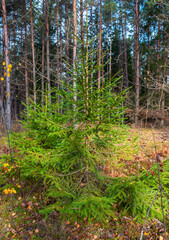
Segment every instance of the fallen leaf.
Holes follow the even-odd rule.
[[[39,231],[37,228],[35,231],[36,235]]]

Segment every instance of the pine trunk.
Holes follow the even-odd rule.
[[[28,78],[28,56],[27,41],[27,25],[26,10],[26,0],[25,0],[24,7],[24,18],[25,34],[25,80],[26,96],[26,105],[29,106],[29,93]]]
[[[45,71],[45,59],[44,61],[45,57],[45,0],[43,0],[43,9],[42,24],[42,66],[41,70],[42,72],[41,87],[42,92],[41,96],[42,106],[44,106],[44,98],[45,84],[44,79],[45,75],[44,77]]]
[[[73,70],[74,68],[73,72],[74,76],[76,76],[75,65],[76,65],[77,55],[77,38],[76,40],[77,32],[77,13],[76,4],[76,0],[73,0],[73,22],[74,32],[73,47]],[[74,96],[74,101],[77,101],[76,88],[76,77],[74,77],[73,80]],[[74,111],[75,109],[75,103],[74,105]]]
[[[135,30],[136,28],[135,35],[135,76],[136,92],[136,105],[135,122],[136,126],[138,126],[138,122],[139,108],[139,101],[140,95],[139,97],[140,91],[140,84],[139,80],[140,76],[139,63],[139,5],[138,0],[135,0]]]
[[[35,55],[34,40],[34,34],[33,23],[33,19],[32,4],[32,0],[30,0],[30,10],[31,26],[31,37],[32,53],[33,69],[33,89],[34,99],[34,103],[35,105],[37,101],[36,88],[36,68],[35,59]],[[36,107],[34,107],[34,110],[36,110]]]
[[[47,63],[47,78],[48,94],[48,99],[50,105],[51,103],[51,89],[50,74],[50,56],[49,41],[49,27],[48,12],[48,0],[46,0],[46,47]]]
[[[100,18],[99,33],[100,33],[99,40],[99,60],[98,64],[100,67],[101,63],[101,59],[102,45],[102,34],[101,36],[102,28],[102,20],[101,5],[101,0],[100,1]],[[99,68],[98,73],[98,89],[100,89],[101,83],[101,68]]]
[[[4,35],[5,51],[5,55],[6,73],[6,114],[5,119],[8,132],[9,131],[11,130],[11,100],[10,83],[10,73],[9,68],[10,70],[9,53],[8,37],[7,26],[7,22],[6,7],[5,0],[2,0],[2,9],[3,19]]]

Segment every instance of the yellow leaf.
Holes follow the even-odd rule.
[[[28,204],[28,209],[31,210],[31,206],[29,205]]]
[[[19,188],[21,188],[21,186],[19,185],[16,186]]]
[[[10,73],[8,71],[7,76],[10,77]]]
[[[13,187],[11,190],[11,193],[15,193],[16,195],[16,191]]]
[[[19,66],[21,66],[21,63],[19,63]]]
[[[148,236],[149,234],[150,233],[146,233],[145,231],[144,235]]]
[[[5,167],[8,167],[10,165],[7,163],[2,165]]]
[[[2,65],[5,66],[5,62],[3,62]]]
[[[6,76],[6,72],[5,71],[4,76]]]
[[[5,195],[7,195],[9,192],[9,190],[7,189],[4,190]]]
[[[10,96],[10,94],[11,93],[7,92],[7,95]]]
[[[10,64],[9,63],[8,68],[12,68],[12,65]]]
[[[11,228],[11,224],[8,224],[8,227]]]

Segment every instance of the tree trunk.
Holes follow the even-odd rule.
[[[47,62],[47,78],[48,94],[48,99],[50,105],[51,103],[51,89],[50,74],[50,56],[49,41],[49,27],[48,12],[48,0],[46,0],[46,46]]]
[[[77,38],[76,40],[77,32],[77,13],[76,4],[76,0],[73,0],[73,22],[74,32],[73,47],[73,70],[74,68],[73,72],[74,76],[76,76],[75,65],[76,65],[77,57]],[[74,97],[74,101],[77,101],[76,86],[76,77],[74,77],[73,80]],[[75,109],[75,103],[74,105],[74,111]]]
[[[111,27],[110,34],[110,54],[109,67],[109,81],[111,79],[112,71],[112,27]],[[112,10],[111,12],[111,26],[112,26]]]
[[[99,62],[98,64],[100,67],[101,63],[101,59],[102,45],[102,34],[101,36],[102,28],[102,20],[101,5],[101,0],[100,1],[100,21],[99,30],[100,34],[99,39]],[[98,89],[100,89],[101,81],[101,68],[99,68],[98,73]]]
[[[60,67],[59,60],[59,1],[57,0],[57,81],[58,91],[60,87],[59,76],[59,71],[60,73],[59,69]],[[58,99],[58,104],[59,102],[59,97]]]
[[[123,27],[123,16],[122,19],[122,32],[123,40],[124,52],[124,56],[125,70],[125,87],[127,88],[129,87],[128,82],[128,71],[127,56],[127,49],[126,34],[126,11],[125,14],[125,23]]]
[[[82,44],[82,53],[84,57],[84,39],[83,24],[83,0],[80,0],[80,18],[81,32],[81,39],[83,43]]]
[[[4,33],[5,51],[5,55],[6,73],[6,115],[5,117],[7,129],[9,132],[11,129],[11,100],[10,83],[10,72],[11,66],[9,60],[9,54],[8,39],[7,24],[6,7],[5,0],[2,0],[2,7],[3,21]]]
[[[62,86],[62,12],[60,12],[60,86]],[[61,106],[60,112],[62,113],[62,109],[63,110]],[[62,100],[63,99],[59,100],[62,101]]]
[[[69,77],[69,72],[68,74],[69,68],[68,66],[69,62],[69,16],[68,18],[69,14],[68,7],[66,1],[65,4],[65,9],[66,17],[65,15],[66,20],[65,18],[66,23],[65,25],[66,39],[66,62],[68,63],[66,67],[66,68],[67,74],[66,72],[68,79]]]
[[[136,92],[136,105],[135,122],[136,126],[138,126],[138,122],[139,106],[139,102],[140,84],[139,79],[140,75],[139,66],[139,5],[138,0],[135,0],[135,76]]]
[[[24,7],[24,17],[25,33],[25,80],[26,96],[26,105],[29,106],[29,93],[28,78],[28,69],[27,58],[28,54],[27,43],[27,26],[26,11],[26,0],[25,0]]]
[[[36,71],[35,67],[36,69],[35,58],[35,54],[34,41],[34,37],[33,24],[33,20],[32,5],[32,0],[30,0],[30,10],[31,26],[31,38],[32,52],[33,68],[33,86],[34,100],[34,104],[36,104],[37,100],[36,89]],[[36,110],[36,106],[34,108],[34,110]]]
[[[43,9],[42,24],[42,67],[41,71],[42,71],[41,88],[42,92],[41,96],[42,106],[44,106],[44,98],[45,84],[44,79],[45,75],[44,77],[45,71],[45,59],[44,61],[45,57],[45,0],[43,0]]]

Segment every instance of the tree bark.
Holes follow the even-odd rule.
[[[24,5],[24,18],[25,34],[25,80],[26,96],[26,105],[29,106],[29,93],[28,78],[28,65],[27,60],[28,56],[27,41],[27,25],[26,10],[26,0],[25,0]]]
[[[69,77],[69,72],[68,74],[69,68],[68,66],[69,62],[69,16],[68,18],[69,14],[68,8],[67,3],[68,2],[65,2],[65,9],[66,17],[65,15],[66,20],[65,18],[66,23],[65,25],[66,39],[66,62],[68,63],[66,67],[66,68],[67,74],[66,72],[68,79]]]
[[[41,87],[42,92],[41,94],[41,98],[42,106],[44,106],[44,98],[45,84],[44,79],[45,75],[44,77],[45,71],[45,0],[43,0],[43,9],[42,24],[42,66],[41,70],[42,72]]]
[[[124,55],[125,71],[125,87],[127,88],[129,87],[128,80],[128,71],[127,56],[127,49],[126,34],[126,11],[125,13],[125,23],[123,26],[123,16],[122,19],[122,33],[123,39]],[[125,0],[123,0],[124,2],[125,4]]]
[[[46,0],[46,46],[47,62],[47,78],[48,94],[48,99],[50,105],[51,103],[51,89],[50,74],[50,54],[49,39],[49,26],[48,11],[48,0]]]
[[[33,20],[32,5],[32,0],[30,0],[30,10],[31,26],[31,37],[32,53],[33,69],[33,86],[34,100],[34,104],[36,105],[37,99],[36,88],[36,70],[35,55],[34,40],[34,33],[33,24]],[[36,107],[35,105],[34,109],[35,111],[36,109]]]
[[[7,129],[9,132],[11,129],[11,100],[10,83],[10,73],[9,68],[10,70],[9,53],[8,36],[7,26],[7,22],[6,7],[5,0],[2,0],[2,7],[3,21],[4,33],[5,51],[5,55],[6,73],[6,115],[5,117]]]
[[[101,59],[102,45],[102,34],[101,36],[102,28],[102,17],[101,8],[102,10],[101,5],[101,0],[100,1],[100,20],[99,24],[100,22],[99,26],[99,30],[100,34],[99,39],[99,60],[98,64],[100,67],[101,63]],[[99,68],[98,73],[98,89],[100,89],[101,83],[101,68]]]
[[[139,80],[140,76],[139,63],[139,5],[138,0],[135,0],[135,76],[136,92],[136,105],[135,122],[136,126],[138,126],[138,122],[139,108],[140,88],[140,84]]]
[[[73,72],[74,76],[76,76],[75,65],[76,65],[77,57],[77,38],[76,40],[77,32],[77,11],[76,0],[73,0],[73,24],[74,32],[73,47],[73,70],[74,68]],[[77,101],[76,86],[76,77],[74,77],[73,80],[74,97],[74,101]],[[75,109],[75,103],[74,105],[74,111]]]
[[[80,0],[80,18],[81,32],[81,39],[83,43],[82,44],[82,53],[84,57],[84,39],[83,24],[83,0]]]
[[[59,69],[60,71],[59,56],[59,1],[57,0],[57,86],[59,91],[60,86],[59,77],[59,71],[60,73]],[[58,104],[59,102],[59,97],[58,99]]]

